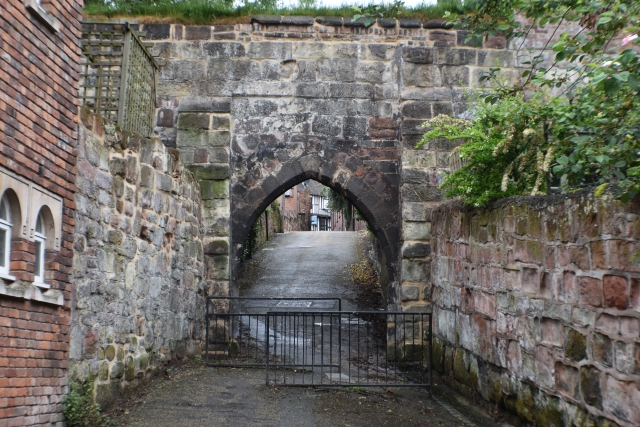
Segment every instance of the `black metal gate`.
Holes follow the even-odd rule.
[[[209,297],[215,307],[207,308],[207,334],[206,361],[208,366],[230,366],[261,367],[266,369],[266,384],[271,385],[304,386],[411,387],[431,387],[432,312],[414,313],[378,311],[342,312],[339,298],[253,298]],[[331,304],[330,310],[321,308]]]

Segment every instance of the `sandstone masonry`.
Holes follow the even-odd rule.
[[[147,139],[120,132],[111,124],[104,124],[99,117],[83,114],[78,146],[78,164],[73,269],[74,291],[73,319],[69,352],[71,379],[95,378],[98,402],[108,404],[126,388],[147,377],[166,362],[199,353],[204,325],[204,295],[222,290],[213,288],[215,284],[206,280],[202,235],[202,203],[199,184],[190,171],[186,170],[176,149],[166,148],[158,139]]]
[[[434,210],[432,281],[436,341],[434,350],[435,368],[453,376],[463,390],[474,391],[538,425],[631,426],[640,424],[640,264],[632,262],[632,255],[640,250],[640,199],[626,205],[616,202],[608,196],[599,200],[589,194],[567,197],[510,198],[487,210],[462,210],[453,202]]]

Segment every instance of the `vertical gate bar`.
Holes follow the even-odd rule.
[[[270,339],[269,328],[269,314],[265,315],[265,355],[266,373],[265,371],[266,384],[268,387],[269,383],[269,343]]]
[[[305,358],[306,354],[305,349],[306,351],[306,339],[305,341],[306,335],[306,318],[307,317],[303,318],[302,335],[302,370],[303,368],[302,375],[302,384],[306,383],[305,382],[306,368],[307,363]]]
[[[385,317],[385,334],[384,338],[385,358],[385,377],[387,381],[389,380],[389,376],[388,369],[390,361],[389,360],[388,350],[389,338],[389,332],[390,334],[389,325],[389,318],[386,314]]]
[[[209,316],[209,301],[207,297],[206,301],[205,316],[206,316],[205,321],[205,341],[206,339],[205,346],[205,366],[208,366],[209,362],[208,357],[209,359],[209,325],[210,321]]]
[[[398,343],[398,331],[397,314],[394,314],[394,353],[393,358],[395,363],[394,366],[394,376],[396,376],[398,369],[398,347],[397,349]]]
[[[320,384],[324,383],[323,382],[324,374],[324,320],[324,314],[321,314],[320,328],[321,338],[320,337],[321,345],[321,361],[320,380]]]
[[[312,330],[312,343],[311,347],[312,353],[312,361],[311,365],[312,365],[312,372],[311,383],[314,384],[315,382],[315,369],[313,369],[315,365],[315,349],[316,345],[315,338],[315,320],[316,316],[314,313],[312,316],[312,324],[311,322]]]
[[[432,313],[429,313],[429,368],[429,397],[432,398],[432,365],[432,334],[433,336],[432,327]]]
[[[366,348],[366,353],[367,363],[369,359],[370,354],[369,343],[370,343],[369,336],[371,334],[366,334],[365,338]],[[366,381],[368,385],[370,381],[370,374],[369,374],[371,370],[369,364],[368,366],[368,363],[365,365],[366,371]],[[368,325],[366,323],[365,328],[369,329]],[[366,331],[369,332],[371,331]]]
[[[329,315],[329,324],[330,328],[329,333],[329,365],[332,366],[333,364],[332,356],[333,338],[333,321],[334,317],[333,315]],[[332,367],[329,368],[330,371],[330,375],[334,372]]]
[[[130,63],[130,58],[132,38],[132,33],[128,24],[125,26],[123,38],[123,46],[122,63],[120,71],[121,73],[119,101],[117,117],[117,123],[124,129],[127,99],[128,85],[128,79],[127,77],[129,73]]]
[[[340,377],[341,379],[342,377],[342,324],[342,314],[338,314],[338,368],[338,373]]]
[[[348,374],[350,380],[351,378],[351,360],[350,362],[351,356],[351,327],[350,329],[351,321],[350,314],[346,314],[348,320],[347,325],[348,343],[347,350],[347,358]]]
[[[357,353],[356,362],[357,372],[358,384],[360,381],[360,324],[359,319],[356,324],[357,336]],[[356,319],[358,319],[357,316]]]

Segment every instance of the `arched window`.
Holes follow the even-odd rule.
[[[44,283],[44,274],[45,252],[46,233],[45,228],[45,221],[42,210],[38,214],[34,232],[34,237],[36,252],[35,251],[36,260],[35,258],[34,283],[40,287],[50,287]]]
[[[11,212],[9,202],[5,194],[0,200],[0,273],[7,276],[9,275],[10,256],[11,238],[11,229],[12,225],[11,220]]]

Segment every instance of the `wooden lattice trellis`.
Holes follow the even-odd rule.
[[[83,31],[82,46],[84,56],[82,67],[80,89],[80,97],[82,105],[111,122],[119,124],[123,129],[138,133],[143,136],[151,135],[155,113],[156,73],[158,66],[139,37],[126,23],[121,30],[87,30]]]

